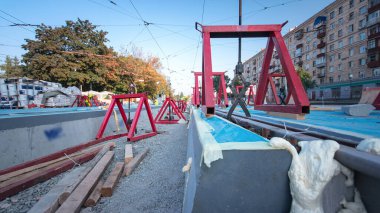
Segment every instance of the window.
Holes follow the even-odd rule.
[[[310,55],[308,54],[306,54],[306,60],[309,61],[310,59]]]
[[[362,70],[360,73],[359,71],[359,78],[365,78],[365,74]]]
[[[338,75],[338,81],[341,82],[342,80],[341,75]]]
[[[379,31],[380,27],[377,25],[370,27],[369,30],[369,35],[372,35],[378,33],[380,30]]]
[[[360,29],[366,27],[366,19],[363,19],[359,21],[359,27]]]
[[[338,8],[338,13],[341,14],[343,13],[343,9],[342,6]]]
[[[354,30],[354,25],[352,24],[348,26],[348,32],[353,32]]]
[[[329,83],[333,83],[333,77],[329,77]]]
[[[332,72],[334,72],[334,66],[330,66],[329,69],[330,74]]]
[[[335,11],[331,11],[333,12],[330,12],[330,19],[334,19],[335,17]]]
[[[368,49],[371,49],[376,47],[376,40],[374,39],[372,39],[368,41]]]
[[[320,48],[320,53],[325,53],[327,51],[325,50],[327,49],[323,48],[321,50]]]
[[[353,61],[349,61],[348,64],[349,68],[352,68],[354,64],[353,65]]]
[[[329,57],[329,61],[332,62],[334,61],[335,57],[335,55],[330,55]]]
[[[338,37],[344,36],[343,35],[343,30],[342,29],[338,31]]]
[[[333,33],[329,35],[329,39],[330,41],[334,40],[334,36],[335,37],[334,33]]]
[[[361,35],[359,36],[361,41],[366,39],[366,34],[367,33],[363,32],[359,34]]]
[[[338,71],[342,71],[342,64],[338,64]]]
[[[367,11],[367,7],[365,6],[361,7],[360,6],[359,12],[361,15],[365,14]]]
[[[372,55],[368,55],[368,62],[372,62],[376,61],[376,54],[370,54]]]
[[[317,42],[315,40],[313,43],[313,47],[314,49],[317,48]]]
[[[354,48],[350,48],[349,51],[349,56],[353,56],[354,54]]]
[[[372,72],[374,77],[380,76],[380,68],[375,68],[375,70],[374,68]]]
[[[380,17],[380,10],[378,10],[369,14],[368,15],[368,25],[371,25],[376,23],[378,18]]]
[[[360,59],[359,58],[359,63],[361,66],[366,65],[366,59],[364,58]]]
[[[354,43],[354,38],[355,37],[351,36],[348,38],[348,42],[350,45]]]
[[[317,55],[317,51],[314,51],[313,54],[314,59]]]
[[[331,44],[329,47],[331,52],[332,51],[335,49],[334,44]]]
[[[343,41],[344,40],[342,40],[338,42],[338,48],[342,48],[344,46]]]
[[[334,30],[335,28],[335,22],[334,22],[330,24],[330,30]]]
[[[349,13],[349,21],[353,20],[354,18],[354,12],[350,12],[352,13]]]
[[[340,60],[342,57],[342,53],[338,53],[338,59]]]
[[[354,0],[350,0],[349,3],[349,8],[352,8],[354,5]]]
[[[306,47],[306,51],[309,51],[310,48],[308,44]]]
[[[344,19],[343,18],[339,18],[338,22],[338,26],[339,24],[340,26],[344,24]]]
[[[359,52],[362,53],[366,53],[366,46],[360,46]]]

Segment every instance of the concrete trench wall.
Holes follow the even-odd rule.
[[[95,139],[98,130],[106,112],[104,109],[97,111],[89,111],[69,113],[56,114],[8,118],[0,119],[0,169],[4,169],[24,162],[48,155],[67,148],[82,144]],[[116,123],[113,115],[112,115],[103,136],[111,135],[116,129]],[[120,114],[118,114],[118,118],[120,129],[125,129]]]
[[[289,179],[287,174],[291,161],[291,156],[286,150],[231,150],[223,151],[223,159],[213,162],[210,168],[206,167],[202,160],[202,147],[195,123],[193,118],[189,127],[187,157],[193,159],[191,169],[186,175],[185,189],[183,207],[183,213],[195,212],[289,212],[292,199],[290,194]],[[323,193],[323,207],[325,212],[335,212],[340,209],[340,202],[344,197],[351,198],[353,189],[345,187],[345,176],[339,175],[330,180]]]

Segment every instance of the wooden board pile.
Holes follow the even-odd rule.
[[[104,182],[101,180],[104,173],[107,168],[112,161],[115,154],[112,150],[114,143],[107,143],[98,153],[93,160],[84,166],[78,167],[68,173],[44,196],[37,202],[29,212],[79,212],[82,206],[88,207],[96,205],[96,204],[101,197],[111,197],[124,171],[126,176],[130,175],[146,155],[150,149],[146,149],[139,153],[137,156],[133,157],[132,145],[128,143],[125,147],[125,162],[116,162],[115,166]]]

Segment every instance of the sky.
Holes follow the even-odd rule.
[[[238,0],[59,0],[0,0],[0,63],[3,63],[6,55],[21,57],[25,52],[20,46],[25,43],[25,39],[34,39],[35,34],[32,26],[20,27],[8,25],[23,23],[34,25],[42,23],[46,25],[61,26],[65,24],[65,20],[88,19],[100,29],[108,32],[109,45],[119,52],[132,51],[133,48],[138,48],[146,55],[160,57],[163,67],[160,71],[169,78],[176,94],[182,92],[188,96],[194,83],[192,71],[201,71],[202,42],[199,32],[194,29],[195,22],[203,23],[203,25],[230,25],[238,24]],[[243,0],[243,25],[256,24],[279,24],[288,21],[282,32],[284,34],[334,1],[331,0]],[[237,62],[237,39],[211,39],[213,72],[227,71],[228,76],[233,77],[233,70]],[[243,62],[259,52],[266,44],[266,38],[251,38],[242,40],[242,58]]]

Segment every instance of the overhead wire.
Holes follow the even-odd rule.
[[[202,35],[200,35],[198,39],[198,43],[197,44],[195,57],[193,63],[192,70],[194,70],[197,56],[198,54],[199,49],[199,45],[201,40]],[[204,18],[205,4],[206,0],[203,0],[202,12],[201,19],[201,24],[203,24]]]
[[[143,21],[145,27],[152,38],[156,44],[157,46],[160,50],[164,57],[165,58],[167,57],[165,53],[151,31],[148,26],[152,23],[147,22],[142,16],[138,10],[133,3],[132,0],[129,0],[129,1],[134,9],[140,18],[142,22]],[[167,59],[167,64],[169,68],[169,63],[167,58],[166,61]]]
[[[2,17],[2,19],[7,21],[11,23],[16,25],[17,26],[17,23],[14,22],[2,16],[0,16],[1,19]],[[22,26],[18,26],[19,27],[30,32],[34,33],[35,32],[31,30]]]

